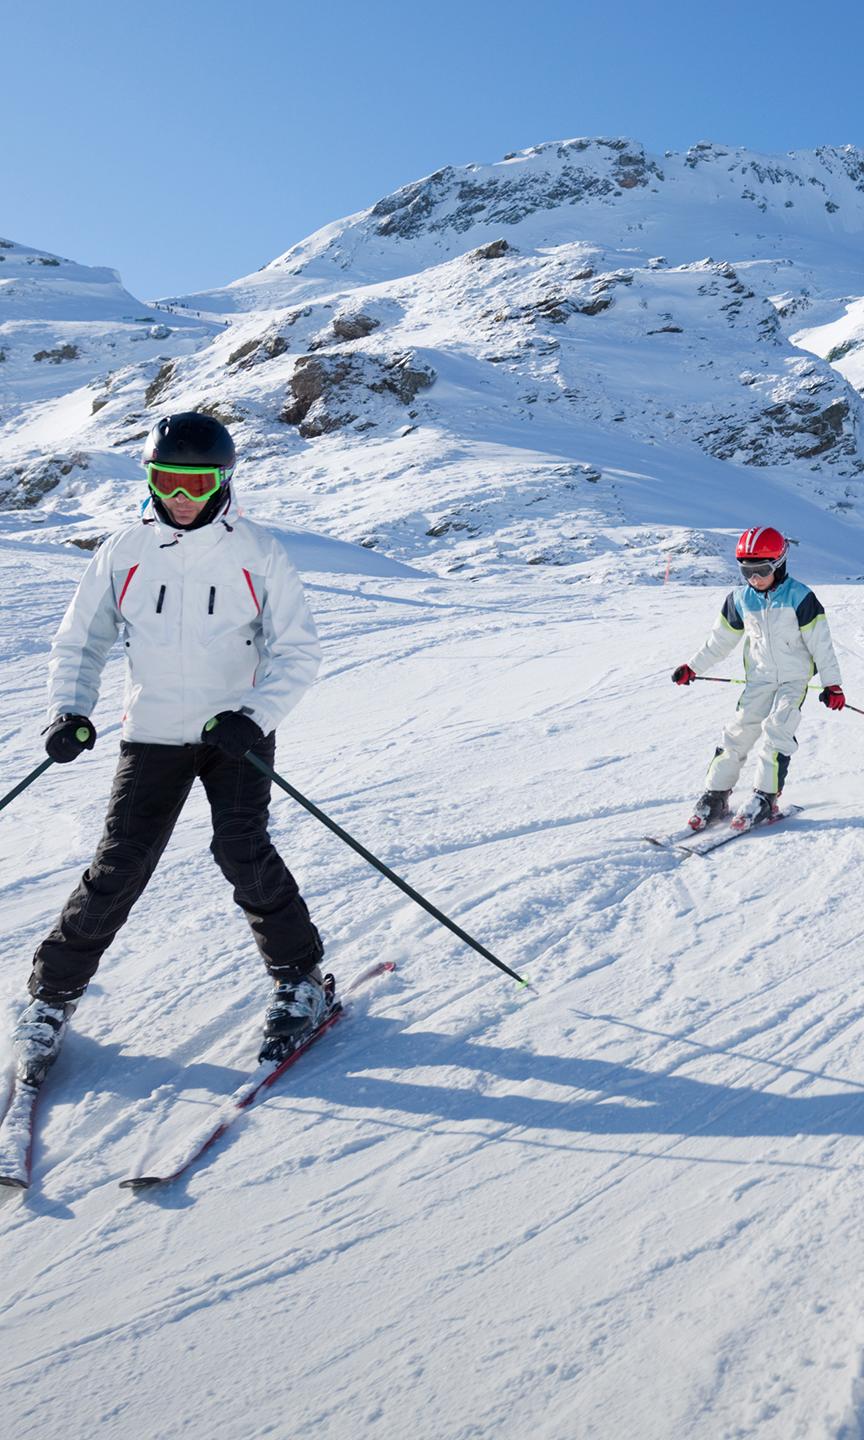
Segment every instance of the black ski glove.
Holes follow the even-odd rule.
[[[264,734],[260,727],[249,715],[239,711],[224,711],[207,721],[201,733],[201,738],[203,742],[219,748],[227,755],[237,758],[242,757],[251,748],[264,739]]]
[[[79,715],[62,714],[54,719],[46,731],[45,749],[50,758],[57,763],[69,763],[79,756],[84,750],[93,750],[96,738],[96,730],[89,718]]]

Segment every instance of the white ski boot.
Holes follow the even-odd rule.
[[[18,1081],[35,1087],[39,1086],[59,1053],[68,1023],[77,1006],[77,1001],[49,1000],[36,998],[20,1013],[13,1032],[13,1045]]]
[[[779,792],[776,794],[755,790],[752,795],[739,809],[731,821],[732,828],[739,831],[744,831],[773,818],[778,811]]]

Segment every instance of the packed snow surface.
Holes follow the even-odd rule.
[[[135,1196],[117,1186],[183,1148],[253,1066],[269,986],[247,927],[211,857],[204,795],[193,792],[160,867],[80,1006],[41,1101],[30,1191],[0,1191],[0,1414],[13,1440],[264,1440],[620,1440],[858,1440],[864,1432],[864,1328],[861,1312],[864,1079],[860,912],[864,715],[830,714],[809,695],[786,793],[801,816],[700,859],[650,847],[642,837],[682,826],[738,688],[670,685],[670,671],[701,643],[735,575],[734,536],[749,524],[773,523],[793,539],[790,567],[827,605],[849,700],[864,709],[860,237],[864,222],[864,154],[849,147],[770,157],[701,143],[682,156],[651,156],[631,141],[596,139],[536,147],[490,166],[448,167],[329,227],[226,289],[141,305],[112,272],[0,240],[0,728],[4,793],[41,762],[47,646],[92,551],[142,500],[141,440],[158,415],[188,406],[221,416],[239,439],[238,501],[251,516],[283,526],[319,624],[326,654],[321,679],[279,732],[279,771],[534,987],[518,988],[276,790],[271,827],[309,902],[340,984],[378,960],[399,968],[353,998],[349,1012],[179,1183]],[[46,773],[0,814],[1,1036],[21,1006],[32,952],[91,856],[101,828],[118,748],[122,654],[107,664],[95,751]],[[0,1039],[0,1106],[12,1072],[8,1040]],[[740,651],[722,673],[740,679]]]
[[[864,1085],[858,889],[861,718],[827,713],[810,698],[788,793],[807,808],[794,826],[740,839],[712,860],[679,860],[639,838],[681,822],[733,696],[720,685],[673,690],[668,673],[711,623],[723,591],[678,586],[568,587],[558,580],[333,579],[308,577],[327,652],[325,676],[280,734],[279,767],[293,782],[537,987],[524,993],[448,934],[279,793],[272,826],[326,936],[329,962],[344,980],[375,957],[399,963],[182,1184],[131,1199],[117,1181],[159,1157],[240,1081],[253,1056],[267,985],[246,927],[209,857],[206,806],[193,794],[158,872],[81,1006],[43,1100],[32,1191],[2,1202],[3,1410],[15,1437],[115,1435],[519,1437],[694,1436],[855,1436],[862,1341],[855,1275],[864,1261],[860,1219]],[[121,660],[110,661],[96,750],[69,768],[51,770],[2,817],[6,1014],[19,1002],[30,953],[94,848],[116,757]],[[4,776],[9,785],[35,764],[46,642],[84,562],[66,550],[8,540],[0,550],[5,594]],[[864,700],[864,649],[858,588],[826,582],[819,591],[829,607],[850,696]]]

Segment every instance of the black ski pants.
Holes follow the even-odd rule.
[[[297,978],[314,968],[324,949],[295,881],[272,844],[267,830],[270,780],[245,759],[229,757],[212,745],[196,744],[175,746],[123,741],[101,840],[93,860],[66,903],[54,928],[36,950],[29,986],[31,994],[47,998],[75,998],[81,995],[96,971],[101,958],[146,887],[165,848],[196,777],[202,781],[211,809],[213,828],[210,850],[233,890],[235,902],[244,910],[268,971],[275,977]],[[275,736],[270,734],[254,748],[256,753],[272,768],[275,752]]]

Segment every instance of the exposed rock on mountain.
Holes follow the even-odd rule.
[[[418,363],[411,354],[400,354],[384,359],[372,355],[349,354],[334,356],[302,356],[297,362],[290,384],[292,398],[278,417],[286,424],[298,425],[304,438],[312,438],[352,424],[367,407],[369,395],[393,396],[405,405],[410,404],[419,392],[434,384],[435,375],[431,367]],[[371,428],[376,422],[367,416],[364,428]]]
[[[43,454],[91,456],[91,473],[137,476],[141,437],[164,409],[200,408],[242,429],[240,477],[278,511],[287,486],[310,523],[327,522],[338,536],[451,570],[510,563],[559,566],[596,579],[616,547],[610,536],[642,522],[643,505],[618,473],[632,468],[649,494],[658,468],[723,463],[722,491],[741,483],[748,466],[775,478],[780,491],[864,519],[857,487],[864,472],[864,309],[855,247],[864,228],[864,154],[849,147],[769,157],[701,142],[685,153],[655,156],[627,139],[578,139],[532,147],[492,165],[447,166],[294,246],[258,272],[219,290],[139,307],[112,272],[95,272],[6,243],[0,266],[0,343],[3,347],[0,454],[8,497]],[[657,508],[678,518],[640,534],[644,565],[629,572],[655,578],[686,514]],[[723,568],[710,537],[689,523],[688,575],[704,581]],[[41,493],[46,514],[67,495],[81,507],[71,471]],[[102,320],[84,303],[98,293]]]
[[[67,455],[52,455],[5,469],[0,474],[0,508],[29,508],[37,505],[67,477],[78,471],[88,469],[88,456],[80,451]]]

